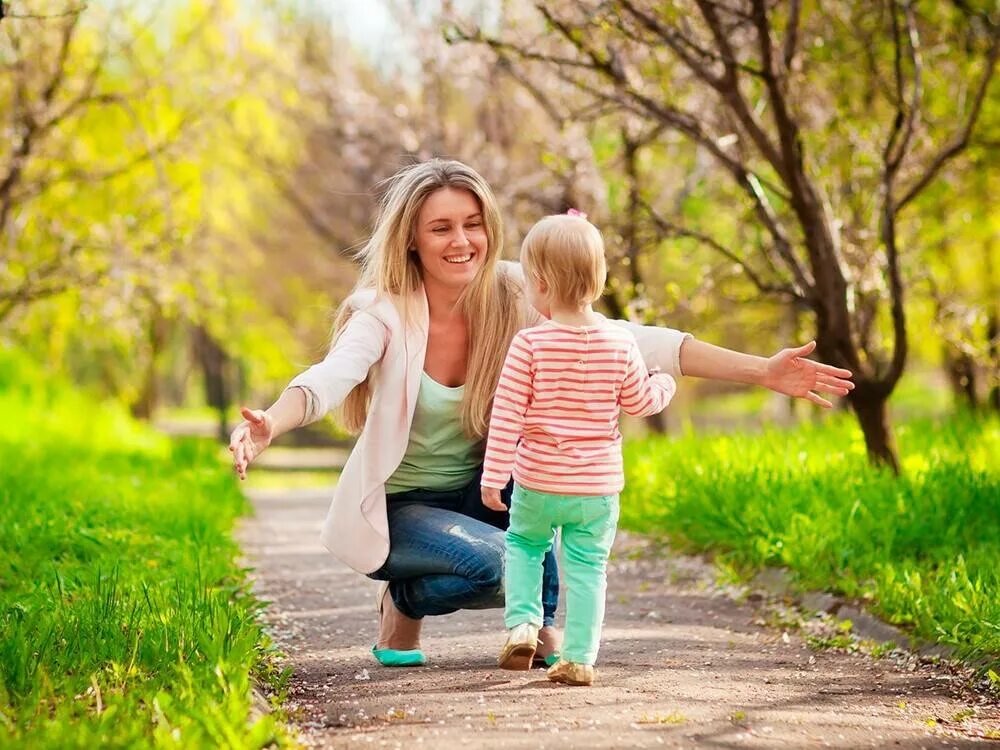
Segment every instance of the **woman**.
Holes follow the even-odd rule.
[[[498,260],[503,243],[501,217],[490,187],[478,173],[460,162],[433,160],[403,169],[391,180],[371,237],[361,252],[361,279],[338,313],[333,344],[327,358],[297,376],[267,411],[243,409],[244,421],[233,430],[230,446],[236,471],[244,479],[248,466],[279,434],[319,419],[340,405],[347,428],[361,432],[341,474],[320,538],[332,553],[359,572],[389,583],[379,591],[379,637],[372,653],[385,665],[421,664],[425,660],[419,645],[421,617],[469,608],[502,607],[503,531],[508,515],[487,511],[479,501],[482,443],[488,429],[491,401],[508,346],[516,332],[541,320],[524,298],[519,265]],[[711,346],[679,331],[621,323],[633,331],[647,366],[678,376],[682,374],[756,384],[829,407],[820,392],[843,396],[851,387],[850,372],[804,359],[815,345],[786,350],[766,359]],[[559,644],[553,621],[557,578],[550,558],[543,593],[545,616],[536,655],[551,663]],[[509,506],[509,485],[503,498]]]

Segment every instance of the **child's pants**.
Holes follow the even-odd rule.
[[[619,513],[618,494],[605,496],[578,496],[547,494],[522,487],[515,482],[505,549],[505,624],[508,629],[520,624],[529,623],[540,626],[542,622],[541,597],[543,557],[553,543],[556,528],[562,528],[560,566],[564,579],[566,623],[561,657],[567,661],[590,665],[596,662],[605,608],[607,558],[614,540]]]

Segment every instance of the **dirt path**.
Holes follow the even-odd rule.
[[[597,683],[593,688],[568,688],[549,683],[541,670],[514,674],[493,668],[503,638],[499,611],[467,612],[427,620],[422,641],[430,665],[414,669],[381,669],[367,652],[375,636],[374,583],[337,562],[318,542],[318,528],[328,504],[329,491],[251,492],[257,515],[242,529],[242,539],[254,568],[258,595],[271,602],[267,619],[294,672],[289,705],[300,728],[303,745],[318,747],[535,748],[746,747],[927,748],[1000,746],[976,737],[1000,728],[996,706],[975,705],[959,696],[955,678],[923,667],[906,669],[858,655],[810,651],[800,637],[758,625],[760,613],[719,593],[711,583],[712,571],[698,560],[654,555],[643,540],[621,536],[610,575],[608,612]]]

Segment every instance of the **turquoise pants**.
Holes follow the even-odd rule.
[[[563,575],[566,617],[562,658],[575,663],[594,665],[598,653],[605,608],[607,560],[614,540],[619,513],[618,494],[605,496],[577,496],[548,494],[527,489],[515,483],[505,546],[505,624],[508,629],[523,623],[542,625],[541,592],[544,554],[552,547],[556,529],[561,529],[561,548],[560,569]]]

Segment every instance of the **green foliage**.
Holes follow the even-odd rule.
[[[806,425],[789,432],[773,431],[758,437],[738,436],[647,440],[626,445],[627,478],[622,517],[623,528],[664,534],[690,550],[717,551],[729,567],[747,570],[773,565],[789,567],[803,587],[832,590],[863,601],[888,620],[911,629],[917,636],[953,646],[963,658],[1000,665],[1000,470],[994,457],[1000,454],[1000,419],[961,415],[943,422],[911,421],[898,427],[903,477],[867,466],[862,435],[846,416],[818,427]]]
[[[250,593],[230,534],[235,518],[246,511],[245,502],[208,441],[171,442],[131,421],[118,405],[101,404],[45,379],[42,373],[8,351],[0,350],[0,484],[0,667],[0,745],[31,747],[262,747],[287,738],[272,715],[249,721],[252,673],[256,671],[280,691],[282,678],[270,664],[271,646],[256,620],[261,605]]]
[[[302,99],[288,81],[291,65],[276,48],[277,41],[257,15],[227,0],[192,0],[158,7],[127,3],[117,9],[92,4],[84,13],[42,23],[11,18],[0,38],[0,59],[14,75],[0,77],[0,124],[16,136],[33,120],[46,122],[31,138],[0,149],[0,184],[9,173],[12,188],[0,196],[0,209],[11,208],[0,227],[8,251],[0,284],[0,318],[10,325],[4,334],[72,376],[132,403],[140,398],[161,353],[152,330],[181,321],[197,321],[233,351],[242,346],[255,352],[252,374],[285,378],[294,368],[286,360],[305,355],[285,324],[261,309],[246,272],[260,263],[252,241],[274,218],[259,208],[274,203],[276,186],[267,169],[290,162],[301,139],[293,123]]]

